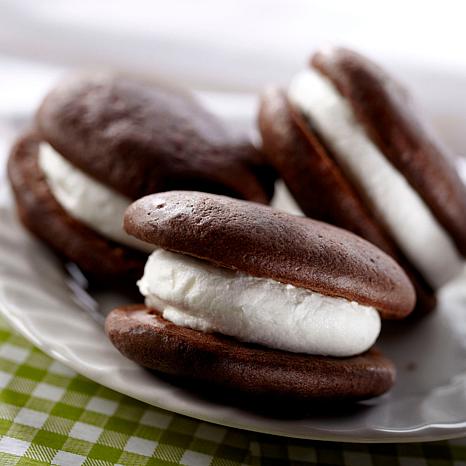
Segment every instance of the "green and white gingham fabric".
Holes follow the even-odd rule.
[[[183,464],[192,466],[281,465],[302,465],[306,464],[366,466],[370,465],[435,466],[451,465],[466,466],[466,439],[460,440],[419,444],[365,445],[307,441],[281,438],[221,427],[174,414],[154,408],[101,386],[81,376],[45,355],[13,331],[0,318],[0,465],[46,465],[50,464],[70,466],[87,465],[102,466],[118,464],[123,465],[174,465]]]

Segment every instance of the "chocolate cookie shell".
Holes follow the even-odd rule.
[[[415,287],[417,298],[416,310],[425,312],[434,308],[436,303],[435,292],[422,276],[406,258],[394,241],[374,217],[358,192],[345,176],[335,161],[329,148],[308,127],[301,116],[290,105],[284,92],[277,88],[271,87],[263,93],[259,115],[259,124],[263,140],[263,149],[283,179],[302,210],[307,216],[342,227],[366,239],[393,257],[402,265]]]
[[[123,355],[143,366],[160,372],[207,383],[220,388],[246,394],[286,401],[343,400],[358,400],[377,396],[388,390],[394,384],[395,370],[394,365],[373,348],[362,355],[348,358],[335,358],[291,353],[243,343],[220,335],[204,333],[172,324],[143,305],[134,305],[113,310],[106,319],[106,332],[110,340]]]
[[[377,308],[384,318],[402,318],[411,312],[415,301],[415,293],[406,275],[394,260],[373,245],[351,233],[327,224],[302,217],[293,216],[269,207],[212,194],[183,191],[172,191],[147,196],[136,201],[127,209],[124,220],[124,227],[128,233],[142,240],[172,251],[197,257],[222,267],[241,271],[250,275],[272,279],[328,295],[341,297]]]
[[[232,136],[220,120],[207,111],[189,94],[164,86],[151,86],[141,82],[120,76],[99,73],[91,75],[80,75],[64,80],[47,95],[36,115],[36,123],[41,137],[55,148],[66,159],[86,173],[131,199],[135,199],[154,192],[176,189],[193,189],[224,194],[267,204],[273,193],[274,172],[264,163],[262,156],[249,142]]]
[[[12,150],[8,163],[8,173],[15,197],[18,214],[23,224],[33,233],[45,242],[57,253],[62,257],[77,263],[88,278],[95,282],[112,282],[124,279],[135,281],[142,275],[147,255],[126,246],[111,241],[72,217],[62,208],[53,195],[43,174],[38,164],[38,145],[40,141],[40,135],[29,133],[18,140]]]

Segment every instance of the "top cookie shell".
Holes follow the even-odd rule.
[[[466,188],[455,169],[452,158],[437,140],[425,123],[419,116],[420,112],[414,106],[406,90],[378,66],[366,58],[355,52],[344,48],[330,47],[317,52],[311,59],[311,65],[331,80],[341,94],[350,102],[358,120],[364,127],[368,135],[386,157],[403,175],[430,208],[439,222],[451,236],[461,254],[466,256]]]
[[[415,294],[411,283],[396,262],[373,245],[351,233],[333,226],[306,218],[294,216],[269,207],[216,195],[212,195],[198,192],[172,191],[144,197],[135,202],[127,209],[124,220],[125,229],[131,235],[166,249],[198,257],[220,266],[244,272],[253,276],[269,278],[328,295],[341,297],[378,308],[383,318],[402,318],[412,310],[415,302]]]
[[[127,78],[103,73],[77,75],[64,80],[47,95],[36,115],[36,123],[42,138],[49,143],[64,157],[87,174],[132,199],[155,192],[173,189],[193,189],[224,194],[264,203],[269,201],[273,193],[274,176],[264,162],[261,154],[248,142],[232,136],[222,123],[216,117],[205,110],[192,96],[169,87],[151,85]]]

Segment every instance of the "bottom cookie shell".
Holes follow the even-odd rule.
[[[250,396],[294,402],[307,402],[326,400],[356,401],[370,398],[383,394],[393,385],[395,378],[395,366],[377,350],[373,348],[363,354],[347,358],[339,358],[292,353],[244,343],[222,335],[205,333],[172,324],[153,311],[141,304],[116,308],[108,316],[106,322],[106,333],[113,344],[124,356],[147,368],[185,380],[212,385]]]

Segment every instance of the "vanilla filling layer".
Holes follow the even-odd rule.
[[[143,276],[138,285],[148,307],[155,309],[166,319],[177,325],[205,332],[215,332],[230,336],[245,342],[255,343],[277,349],[293,352],[344,357],[359,354],[369,349],[378,337],[381,324],[379,314],[375,308],[363,305],[341,298],[327,296],[301,288],[268,279],[253,277],[243,273],[214,266],[204,261],[182,254],[173,253],[162,249],[156,249],[148,259]]]
[[[47,143],[41,143],[39,147],[38,159],[39,165],[56,200],[70,216],[82,222],[94,230],[106,237],[117,242],[149,253],[154,249],[153,245],[146,243],[128,235],[123,228],[122,223],[125,210],[131,204],[131,200],[98,182],[71,164]]]
[[[363,193],[373,213],[384,226],[408,258],[423,275],[434,289],[439,288],[461,272],[463,266],[463,259],[457,250],[449,235],[439,223],[429,208],[400,172],[390,163],[366,134],[361,124],[357,121],[350,104],[338,91],[330,80],[316,70],[309,69],[301,72],[293,79],[288,91],[288,96],[291,102],[308,120],[331,150],[339,166]]]

